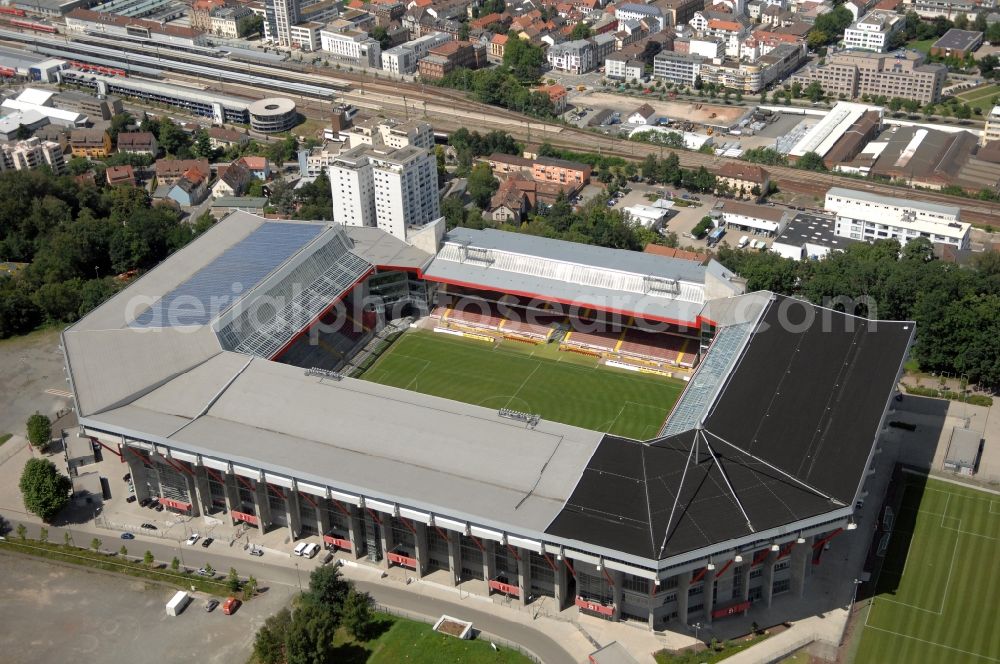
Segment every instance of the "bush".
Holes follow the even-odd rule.
[[[50,443],[52,431],[50,418],[36,411],[34,414],[29,417],[26,424],[28,441],[35,447],[41,449],[45,448]]]

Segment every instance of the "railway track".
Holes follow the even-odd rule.
[[[650,154],[663,155],[662,147],[626,141],[579,128],[529,119],[521,114],[470,100],[462,92],[406,81],[384,80],[342,70],[332,73],[329,69],[298,63],[285,62],[280,70],[246,60],[218,58],[157,48],[155,57],[160,65],[174,66],[181,74],[185,65],[211,65],[216,72],[230,72],[320,87],[328,86],[345,100],[374,110],[378,108],[402,108],[405,114],[418,113],[432,121],[485,130],[496,128],[510,132],[517,139],[532,144],[547,142],[556,147],[639,160]],[[809,172],[782,166],[767,166],[767,170],[780,188],[822,197],[828,188],[838,186],[891,197],[904,198],[961,207],[965,220],[1000,227],[1000,204],[927,191],[854,179],[821,172]],[[3,32],[0,38],[25,45],[44,43],[52,47],[71,47],[74,42],[129,52],[135,56],[149,57],[149,47],[90,35],[72,39]],[[703,167],[716,173],[725,163],[738,160],[676,149],[681,165],[687,168]],[[211,86],[217,79],[204,75],[202,82]],[[86,53],[76,53],[74,59],[86,60]],[[229,86],[255,90],[229,81]]]

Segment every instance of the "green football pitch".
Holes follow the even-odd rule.
[[[686,384],[680,380],[610,368],[599,364],[596,358],[558,351],[554,343],[535,346],[511,341],[491,343],[412,329],[398,339],[362,377],[371,381],[495,409],[508,408],[519,411],[540,414],[543,418],[598,431],[639,439],[654,437]]]
[[[984,664],[1000,661],[1000,623],[997,601],[1000,591],[1000,496],[961,487],[946,482],[910,477],[905,486],[892,535],[863,630],[855,663],[862,664],[906,663],[911,664]]]

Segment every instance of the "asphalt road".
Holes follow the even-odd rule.
[[[185,567],[195,569],[209,563],[223,575],[230,567],[235,567],[241,576],[254,575],[263,587],[273,585],[306,588],[311,569],[319,565],[319,558],[297,560],[268,552],[260,558],[251,557],[238,545],[229,548],[227,541],[216,541],[207,550],[199,544],[189,546],[141,536],[129,541],[120,540],[117,532],[83,527],[49,527],[49,542],[63,542],[64,532],[69,532],[77,545],[87,546],[95,536],[102,540],[102,550],[117,551],[123,543],[128,548],[130,556],[141,556],[149,549],[158,561],[168,563],[176,556],[182,560]],[[434,618],[446,613],[472,621],[477,629],[521,645],[537,655],[546,664],[575,664],[579,661],[541,630],[496,616],[486,611],[470,608],[469,603],[460,601],[451,602],[427,596],[396,586],[394,581],[375,582],[353,579],[358,588],[370,593],[377,602],[390,608]],[[28,538],[38,537],[38,524],[5,516],[11,529],[6,536],[12,538],[18,523],[25,523]]]

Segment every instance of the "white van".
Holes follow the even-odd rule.
[[[739,239],[737,247],[741,249],[745,247],[749,244],[750,240],[749,240],[748,236],[744,235]]]
[[[309,558],[313,558],[320,552],[321,548],[319,544],[313,543],[307,543],[305,547],[300,555]]]
[[[307,542],[301,542],[296,545],[293,551],[294,555],[301,556],[305,550],[309,543]]]

